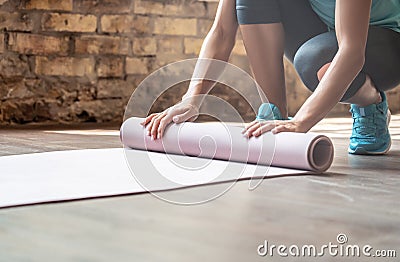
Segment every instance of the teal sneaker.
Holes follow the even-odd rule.
[[[390,148],[391,144],[391,140],[388,128],[388,126],[390,119],[390,114],[386,97],[386,95],[381,91],[382,102],[378,104],[373,104],[366,107],[362,107],[352,104],[350,111],[352,113],[353,121],[353,129],[348,150],[349,154],[377,155],[380,154],[385,154]]]
[[[256,120],[266,120],[264,121],[273,120],[285,120],[282,116],[280,110],[274,104],[270,103],[263,103],[259,108],[258,113],[256,117]]]

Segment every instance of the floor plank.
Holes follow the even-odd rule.
[[[206,261],[264,261],[269,258],[257,256],[257,247],[266,240],[271,244],[323,245],[331,242],[336,243],[336,237],[340,232],[347,235],[349,244],[370,245],[375,249],[397,249],[397,257],[400,257],[400,157],[400,115],[392,117],[391,130],[394,145],[387,156],[350,156],[346,152],[351,123],[349,119],[326,119],[312,131],[325,133],[332,137],[335,145],[335,159],[332,168],[323,176],[307,176],[267,179],[254,191],[248,191],[248,181],[239,182],[228,192],[214,201],[195,206],[183,206],[168,204],[148,194],[14,208],[0,210],[0,261]],[[57,127],[14,129],[0,130],[0,155],[7,155],[58,150],[121,147],[116,126],[87,125],[70,128]],[[215,186],[210,186],[178,190],[169,193],[188,197],[194,194],[205,194]],[[327,254],[322,261],[339,261]],[[310,258],[302,258],[295,261],[310,261]],[[280,261],[292,261],[291,256]]]

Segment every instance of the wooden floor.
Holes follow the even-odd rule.
[[[180,206],[166,203],[146,194],[4,209],[0,210],[0,261],[292,261],[294,257],[280,258],[275,254],[273,258],[257,256],[257,247],[266,240],[272,245],[322,245],[332,243],[337,244],[336,237],[340,232],[347,235],[349,245],[370,245],[375,249],[397,250],[397,259],[372,259],[360,258],[359,261],[400,261],[400,116],[393,116],[391,126],[393,141],[392,150],[385,156],[351,156],[346,153],[351,124],[349,119],[326,119],[313,130],[325,133],[333,138],[335,146],[335,159],[332,167],[326,175],[274,178],[265,180],[255,191],[248,191],[248,181],[239,182],[223,196],[211,202],[196,206]],[[85,125],[71,128],[50,127],[0,130],[0,156],[58,150],[121,147],[116,126]],[[173,191],[183,197],[193,194],[204,194],[215,185]],[[343,261],[326,254],[320,261]],[[295,261],[311,261],[306,256]],[[354,262],[356,257],[347,259]]]

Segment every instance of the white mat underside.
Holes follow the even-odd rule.
[[[146,190],[136,181],[125,159],[124,149],[120,148],[95,149],[63,151],[18,155],[0,157],[0,207],[6,207],[32,204],[111,196],[141,193],[149,191],[167,190],[204,184],[195,179],[191,181],[188,177],[186,186],[178,186],[166,184],[155,184]],[[307,171],[274,167],[258,167],[254,177],[260,178],[286,175],[305,174]],[[169,165],[162,161],[167,161],[163,153],[148,152],[137,150],[129,150],[129,159],[140,159],[146,154],[161,167]],[[248,179],[253,176],[253,172],[249,172],[243,167],[249,164],[233,163],[244,170],[240,177],[232,172],[229,176],[217,177],[211,183]],[[222,167],[226,165],[226,161],[214,160],[207,160],[199,158],[192,158],[191,161],[199,161],[200,166],[202,161],[212,161],[212,165]],[[185,156],[173,156],[177,158],[188,158]]]

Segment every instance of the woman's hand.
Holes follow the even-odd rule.
[[[164,133],[166,127],[172,122],[177,123],[181,123],[187,121],[192,121],[196,120],[199,114],[198,106],[192,103],[185,101],[183,101],[159,113],[154,113],[148,116],[141,124],[146,127],[148,135],[154,140],[162,137]]]
[[[264,121],[256,120],[246,125],[242,133],[249,138],[253,136],[258,137],[264,133],[271,131],[273,134],[277,134],[281,132],[293,132],[304,133],[308,131],[311,127],[307,127],[299,121],[293,120],[278,120]]]

